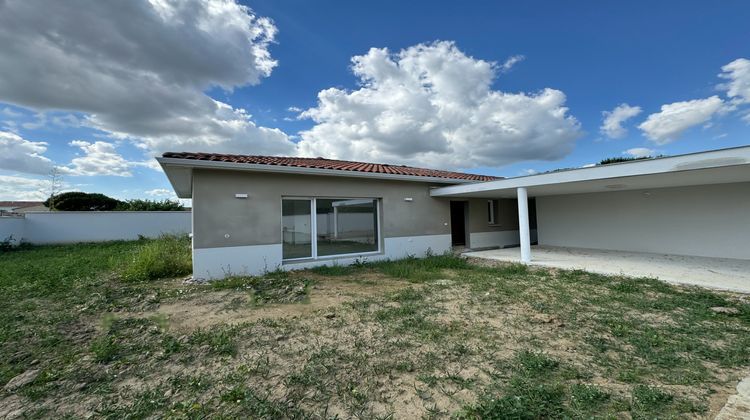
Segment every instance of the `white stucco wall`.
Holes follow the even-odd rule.
[[[0,241],[5,241],[7,240],[15,245],[19,243],[24,236],[25,230],[25,220],[23,217],[9,216],[0,217]]]
[[[750,182],[687,187],[537,197],[538,243],[544,245],[713,257],[750,259]]]
[[[23,240],[35,244],[94,242],[116,240],[131,240],[138,239],[139,235],[147,237],[156,237],[163,233],[191,233],[191,213],[186,211],[157,211],[153,212],[50,212],[26,213]]]

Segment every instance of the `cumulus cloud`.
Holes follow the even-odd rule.
[[[688,129],[694,126],[706,123],[717,113],[722,110],[724,103],[718,96],[713,96],[708,98],[685,101],[662,105],[660,112],[649,115],[647,119],[638,126],[646,136],[657,144],[661,145],[669,143],[677,139]]]
[[[63,173],[79,176],[108,175],[114,176],[129,177],[133,175],[129,168],[135,164],[123,158],[116,150],[114,144],[104,141],[88,142],[80,140],[75,140],[70,143],[71,146],[79,147],[84,155],[73,159],[68,167],[61,167]]]
[[[169,149],[247,152],[276,154],[293,152],[295,146],[281,130],[257,126],[247,112],[213,99],[203,92],[215,87],[230,90],[236,87],[257,84],[277,66],[268,49],[277,31],[273,23],[232,0],[188,0],[184,1],[138,0],[119,2],[76,0],[53,2],[38,0],[10,1],[0,2],[0,42],[4,47],[0,59],[0,101],[40,112],[63,110],[84,113],[84,123],[118,138],[129,138],[148,151],[159,152]]]
[[[733,99],[738,103],[750,103],[750,60],[743,58],[739,58],[722,67],[722,71],[719,75],[720,78],[726,79],[725,83],[719,85],[719,89],[726,91],[727,96]]]
[[[145,194],[152,197],[164,197],[171,198],[176,197],[176,196],[173,190],[169,189],[159,188],[155,189],[151,190],[145,191]]]
[[[43,179],[31,178],[19,176],[12,176],[0,175],[0,200],[45,200],[49,195],[49,181]]]
[[[30,141],[23,138],[17,134],[12,132],[0,131],[0,169],[35,174],[44,174],[48,173],[52,166],[51,160],[43,155],[47,149],[47,143]]]
[[[372,48],[366,54],[352,57],[352,68],[362,87],[353,91],[331,88],[318,92],[318,105],[303,112],[300,117],[312,119],[317,125],[300,133],[299,151],[302,155],[454,168],[468,168],[480,166],[499,166],[523,160],[558,160],[569,153],[580,134],[579,122],[567,112],[565,93],[548,88],[535,93],[510,93],[492,89],[492,83],[499,71],[496,64],[467,56],[451,42],[414,45],[395,54],[384,48]]]
[[[653,156],[656,154],[656,151],[652,149],[641,147],[633,148],[627,150],[622,153],[630,157],[638,158]]]
[[[625,103],[623,103],[612,110],[613,111],[603,111],[603,122],[600,128],[600,132],[606,136],[614,139],[623,137],[627,134],[627,130],[621,125],[626,121],[636,116],[642,112],[641,108],[637,106],[631,106]]]

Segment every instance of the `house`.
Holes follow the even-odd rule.
[[[313,158],[294,158],[196,153],[166,153],[158,159],[179,198],[193,198],[193,260],[195,277],[219,278],[229,274],[257,274],[266,270],[303,268],[324,264],[348,264],[358,260],[374,260],[446,252],[456,246],[477,249],[520,246],[520,261],[530,261],[532,244],[670,254],[750,259],[750,146],[560,171],[507,179],[438,170]]]
[[[30,211],[48,211],[49,209],[45,206],[43,202],[35,201],[0,201],[0,213],[24,213]]]

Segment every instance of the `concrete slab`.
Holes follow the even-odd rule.
[[[728,259],[683,256],[615,251],[541,246],[532,247],[531,265],[572,269],[579,269],[600,274],[655,278],[672,283],[693,285],[745,293],[750,293],[750,260]],[[507,248],[481,251],[464,252],[465,256],[512,262],[520,262],[520,248]]]

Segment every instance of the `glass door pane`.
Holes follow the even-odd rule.
[[[379,247],[377,211],[377,199],[316,199],[317,242],[317,256],[324,256],[342,254],[351,254],[377,251]]]
[[[312,234],[311,211],[311,200],[307,199],[282,199],[282,237],[283,259],[312,258]]]

